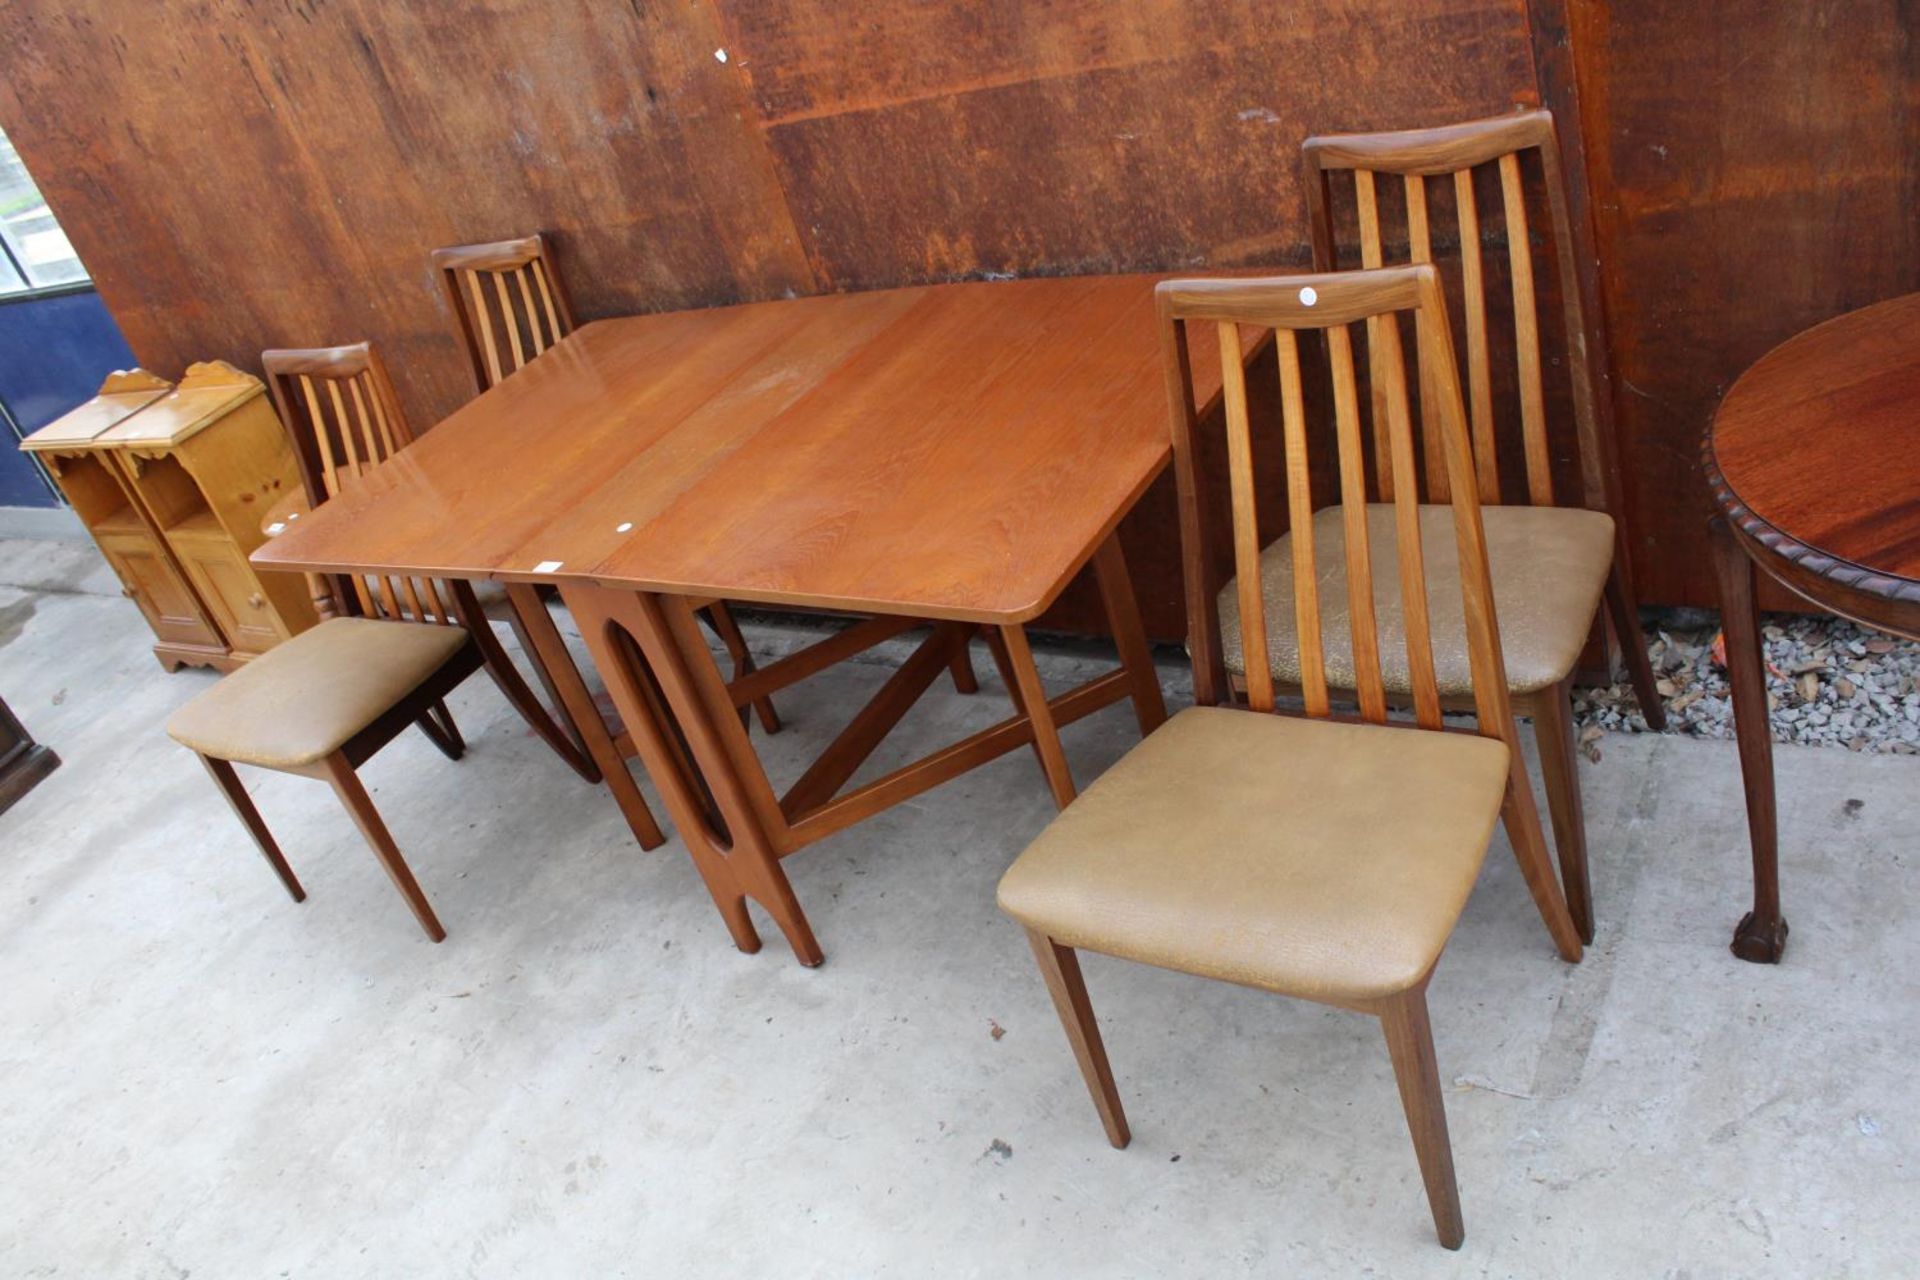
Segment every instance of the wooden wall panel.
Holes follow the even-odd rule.
[[[1325,6],[1288,3],[1206,6],[1171,0],[988,5],[851,5],[833,0],[759,0],[725,6],[789,200],[819,275],[844,289],[995,272],[1056,274],[1305,261],[1305,212],[1298,175],[1297,143],[1315,129],[1384,127],[1501,110],[1531,90],[1530,51],[1522,6],[1471,0]]]
[[[1184,0],[629,0],[81,0],[0,5],[0,122],[21,149],[143,362],[166,374],[213,355],[251,366],[261,348],[374,338],[388,353],[409,412],[429,424],[471,395],[471,382],[424,254],[432,245],[542,231],[554,234],[581,314],[594,316],[969,276],[1304,263],[1308,252],[1296,146],[1308,131],[1438,123],[1536,99],[1526,0],[1298,0],[1211,6]],[[1182,630],[1171,492],[1156,489],[1127,530],[1154,633],[1173,638]],[[1051,622],[1091,626],[1095,617],[1079,594]]]
[[[426,251],[434,246],[544,229],[556,232],[577,304],[587,316],[708,304],[817,288],[795,235],[737,75],[711,57],[723,36],[705,4],[633,6],[581,0],[500,0],[487,4],[240,0],[114,0],[82,6],[27,4],[0,7],[0,121],[19,147],[142,361],[169,372],[214,354],[250,366],[262,348],[375,338],[388,352],[409,411],[431,424],[473,393]]]
[[[1645,600],[1716,605],[1703,531],[1708,499],[1697,466],[1698,443],[1721,394],[1746,367],[1780,341],[1825,318],[1920,287],[1920,58],[1911,5],[1892,0],[1845,0],[1841,3],[1672,4],[1666,0],[1572,0],[1570,16],[1615,373],[1617,414],[1628,485],[1638,584]],[[1823,458],[1836,485],[1872,458]],[[1790,598],[1776,592],[1766,603],[1784,606]]]

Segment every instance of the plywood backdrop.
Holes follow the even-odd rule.
[[[1797,3],[1741,5],[1743,18],[1636,0],[1308,0],[1220,5],[1171,0],[630,0],[20,0],[0,7],[0,121],[37,177],[142,361],[164,374],[211,355],[250,365],[262,347],[376,339],[388,352],[410,413],[428,424],[473,392],[425,252],[437,245],[548,231],[584,317],[973,276],[1303,263],[1307,244],[1296,145],[1309,131],[1431,124],[1544,100],[1586,122],[1608,316],[1623,349],[1625,437],[1644,594],[1673,601],[1704,599],[1694,441],[1718,389],[1768,343],[1836,309],[1914,287],[1912,58],[1895,4],[1821,6],[1828,32]],[[1127,529],[1155,633],[1180,632],[1172,502],[1158,490]]]

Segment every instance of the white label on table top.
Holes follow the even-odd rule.
[[[562,567],[562,561],[554,560],[546,560],[536,564],[531,571],[537,573],[549,573],[557,571]]]

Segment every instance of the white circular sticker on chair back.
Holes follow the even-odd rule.
[[[1305,286],[1300,289],[1298,296],[1302,305],[1312,308],[1317,302],[1318,296],[1316,290],[1310,286]]]

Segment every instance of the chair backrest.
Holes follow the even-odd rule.
[[[1525,460],[1526,500],[1536,506],[1555,502],[1547,423],[1533,245],[1528,223],[1524,156],[1537,153],[1554,242],[1585,503],[1605,509],[1613,508],[1612,417],[1604,373],[1594,363],[1604,355],[1576,263],[1561,160],[1551,112],[1533,111],[1421,130],[1316,136],[1303,143],[1316,270],[1338,269],[1333,173],[1351,172],[1361,267],[1381,267],[1388,251],[1378,175],[1399,176],[1407,258],[1412,263],[1433,262],[1436,239],[1445,247],[1457,239],[1476,488],[1482,503],[1502,502],[1487,302],[1488,275],[1482,242],[1494,222],[1504,234],[1513,328],[1519,428]],[[1496,169],[1500,194],[1498,220],[1482,219],[1475,187],[1475,170]],[[1431,224],[1428,181],[1448,178],[1438,203],[1452,206],[1453,238]],[[1447,501],[1451,490],[1445,468],[1429,457],[1425,475],[1430,500]],[[1422,372],[1422,415],[1430,412],[1432,389]],[[1382,467],[1378,491],[1383,501],[1391,497],[1392,484]]]
[[[310,506],[317,507],[412,442],[414,436],[402,412],[384,364],[370,342],[330,348],[268,350],[261,356],[269,388],[295,452]],[[458,625],[454,585],[439,580],[377,575],[335,575],[333,590],[337,613]]]
[[[510,375],[572,331],[575,322],[549,246],[539,233],[519,239],[437,249],[431,252],[432,263],[440,271],[452,309],[459,324],[479,389],[482,393]]]
[[[1384,443],[1394,490],[1395,546],[1416,721],[1421,728],[1440,729],[1442,711],[1434,662],[1400,316],[1412,312],[1417,340],[1439,353],[1432,382],[1435,411],[1421,425],[1427,452],[1441,459],[1457,495],[1452,507],[1475,703],[1483,736],[1510,738],[1512,719],[1467,430],[1440,279],[1430,264],[1365,271],[1252,279],[1169,280],[1157,286],[1176,463],[1190,635],[1198,702],[1218,705],[1225,697],[1214,580],[1209,570],[1209,519],[1196,460],[1202,454],[1186,328],[1193,323],[1216,329],[1220,345],[1233,549],[1248,700],[1256,711],[1274,710],[1275,693],[1268,657],[1254,463],[1241,326],[1271,329],[1278,363],[1284,457],[1302,693],[1308,716],[1330,716],[1313,521],[1312,458],[1303,387],[1303,346],[1317,355],[1320,342],[1302,343],[1301,334],[1322,333],[1332,393],[1335,453],[1356,691],[1363,719],[1387,722],[1372,576],[1363,434],[1351,325],[1362,322],[1381,397],[1371,426]]]

